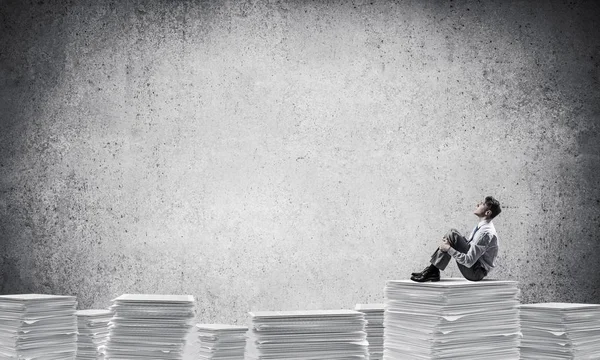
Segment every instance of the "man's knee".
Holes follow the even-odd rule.
[[[444,237],[450,244],[455,244],[456,240],[456,235],[460,235],[460,233],[455,229],[453,228],[449,230]]]

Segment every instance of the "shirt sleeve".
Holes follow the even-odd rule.
[[[448,249],[448,254],[455,258],[457,262],[469,268],[473,266],[477,261],[486,251],[491,241],[491,237],[489,233],[485,233],[478,237],[476,242],[472,242],[470,245],[470,250],[466,253],[462,253],[452,248]]]

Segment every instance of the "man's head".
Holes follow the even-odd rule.
[[[487,196],[484,200],[478,203],[474,213],[476,216],[490,220],[494,218],[499,214],[500,214],[502,210],[500,204],[496,199],[491,196]]]

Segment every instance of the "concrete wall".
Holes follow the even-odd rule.
[[[499,198],[505,209],[495,222],[501,239],[501,256],[491,278],[519,280],[525,302],[554,301],[598,302],[600,285],[600,182],[597,175],[600,168],[600,11],[592,2],[519,2],[361,1],[349,2],[289,1],[224,2],[170,1],[43,1],[35,2],[2,1],[0,8],[0,117],[0,259],[1,293],[38,292],[78,295],[80,308],[105,307],[121,293],[184,293],[196,296],[199,322],[246,322],[248,310],[306,309],[352,307],[357,303],[382,302],[384,280],[405,278],[424,267],[442,234],[451,226],[467,232],[478,220],[472,213],[476,202],[489,193]],[[443,276],[460,275],[454,264]]]

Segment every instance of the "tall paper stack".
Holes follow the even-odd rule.
[[[194,300],[192,295],[139,295],[125,294],[113,300],[113,304],[110,308],[114,314],[109,326],[109,337],[105,349],[106,360],[117,359],[152,359],[156,360],[163,359],[183,359],[187,334],[193,326],[194,312]]]
[[[439,282],[419,283],[408,280],[388,281],[385,288],[386,306],[384,323],[385,327],[384,359],[425,359],[500,360],[519,359],[519,340],[520,336],[519,315],[519,290],[515,281],[483,280],[476,283],[462,279],[444,279]]]
[[[600,305],[594,304],[548,303],[521,305],[520,314],[523,337],[521,343],[521,359],[600,359]]]
[[[208,360],[212,359],[227,360],[243,360],[246,341],[247,326],[241,326],[221,324],[196,324],[200,347],[198,359],[204,359]]]
[[[367,323],[366,327],[369,355],[369,360],[379,360],[383,358],[384,332],[384,328],[383,324],[384,320],[384,304],[356,304],[355,310],[362,312],[365,316]]]
[[[90,309],[86,310],[80,310],[76,312],[78,328],[77,345],[77,360],[93,360],[102,359],[103,355],[102,351],[106,342],[109,331],[108,327],[112,316],[112,311],[104,309]]]
[[[74,359],[76,354],[77,323],[75,314],[77,304],[75,296],[64,296],[33,294],[9,295],[0,296],[0,359],[20,359],[37,360]]]
[[[315,310],[311,311],[257,312],[251,312],[252,324],[249,333],[246,359],[259,360],[276,359],[280,360],[289,359],[299,360],[320,359],[336,360],[347,359],[368,359],[368,352],[365,328],[366,322],[362,313],[351,310]]]

